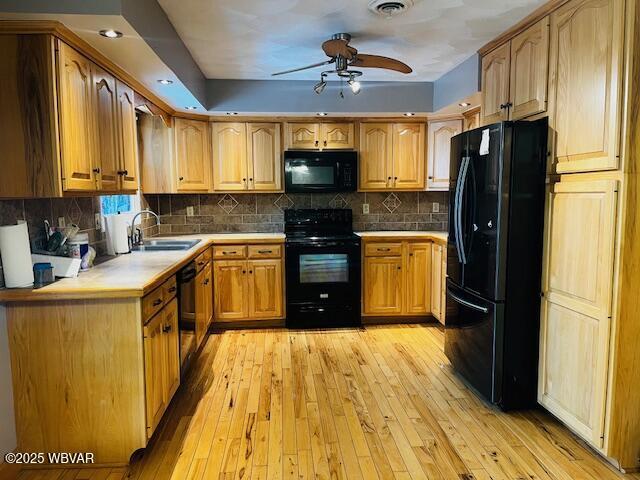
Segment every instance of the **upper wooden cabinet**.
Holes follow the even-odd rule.
[[[72,48],[61,42],[58,42],[59,93],[58,104],[60,123],[60,141],[63,183],[64,190],[74,191],[94,191],[98,189],[96,174],[100,171],[96,162],[94,128],[93,91],[91,71],[91,62]]]
[[[547,105],[547,89],[549,49],[549,18],[545,17],[512,39],[511,46],[509,98],[509,115],[511,119],[515,120],[546,111]]]
[[[280,124],[274,123],[221,123],[212,123],[213,164],[214,191],[245,191],[249,190],[264,191],[282,191],[282,158]]]
[[[620,142],[621,101],[623,76],[622,71],[623,64],[624,4],[623,0],[574,0],[564,5],[551,14],[550,81],[550,124],[555,133],[555,171],[561,173],[602,170],[617,168]]]
[[[111,193],[137,189],[137,166],[135,118],[132,90],[114,76],[65,43],[49,35],[25,35],[3,34],[0,43],[5,54],[0,61],[0,68],[5,79],[0,97],[0,116],[3,126],[2,139],[5,151],[10,152],[11,185],[0,180],[0,198],[17,197],[60,197],[66,192]]]
[[[487,54],[482,59],[481,71],[482,93],[482,98],[481,111],[483,124],[488,124],[508,120],[509,85],[510,65],[510,43],[506,43]]]
[[[480,107],[476,107],[463,113],[463,131],[468,131],[480,127],[481,123],[480,112]]]
[[[176,191],[181,192],[205,192],[210,190],[211,160],[208,122],[180,118],[176,118],[174,124],[175,142],[174,140],[175,153],[174,157],[176,180]]]
[[[420,190],[425,188],[425,125],[420,123],[360,123],[360,151],[359,180],[360,190]]]
[[[450,150],[451,138],[462,132],[462,120],[450,120],[448,121],[437,121],[429,122],[428,127],[428,136],[427,143],[428,147],[427,164],[427,190],[449,190]]]
[[[138,150],[140,158],[140,178],[142,192],[146,194],[167,194],[176,192],[175,170],[174,153],[174,132],[172,127],[173,123],[167,124],[161,116],[139,113],[137,122],[138,144]]]
[[[350,149],[354,148],[354,123],[342,122],[340,123],[286,123],[286,136],[287,148],[292,150],[309,149]]]
[[[549,56],[549,18],[545,17],[522,32],[506,43],[482,57],[482,121],[484,125],[505,120],[515,120],[545,112],[547,107],[547,87]]]

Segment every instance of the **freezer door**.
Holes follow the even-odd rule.
[[[448,281],[447,286],[447,314],[445,336],[445,353],[455,370],[473,387],[490,402],[500,404],[502,392],[502,324],[504,309],[502,304],[487,301],[460,288]]]
[[[476,129],[469,132],[468,156],[468,164],[463,171],[463,178],[460,183],[461,233],[461,244],[464,268],[462,286],[482,297],[497,301],[504,301],[504,289],[500,285],[500,280],[504,276],[503,271],[505,250],[503,243],[507,220],[501,210],[507,206],[508,197],[503,193],[508,191],[508,176],[504,174],[504,132],[510,132],[510,128],[502,124],[494,124],[481,129]]]
[[[462,252],[460,245],[461,234],[460,185],[462,178],[463,169],[467,165],[468,159],[466,155],[467,149],[467,133],[454,136],[451,140],[450,174],[449,201],[449,229],[447,255],[447,274],[450,279],[458,285],[462,285],[462,267],[463,263]]]

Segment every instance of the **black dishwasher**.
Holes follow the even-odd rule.
[[[195,320],[196,320],[195,309],[195,298],[197,267],[195,261],[192,261],[179,272],[177,278],[179,286],[179,320],[180,356],[181,374],[185,373],[192,356],[196,349]]]

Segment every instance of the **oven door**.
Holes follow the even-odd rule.
[[[336,192],[340,190],[339,169],[339,163],[330,158],[314,157],[309,157],[305,158],[285,158],[285,191],[289,193],[322,192]]]

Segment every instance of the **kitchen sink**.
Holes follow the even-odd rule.
[[[202,240],[198,239],[192,240],[151,240],[145,241],[143,245],[133,247],[132,251],[179,251],[188,250],[198,244]]]

